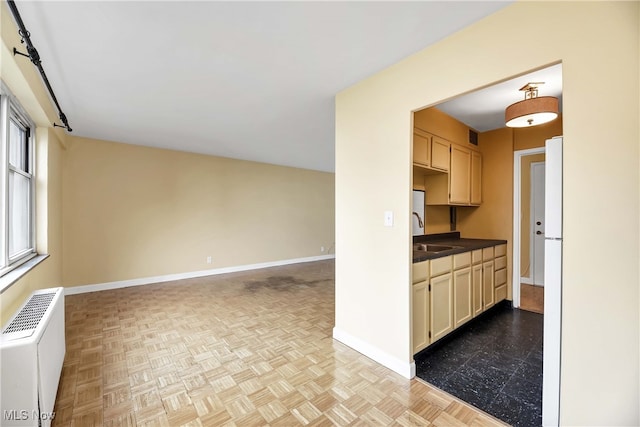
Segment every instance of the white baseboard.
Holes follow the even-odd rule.
[[[542,287],[545,285],[542,283],[535,283],[532,277],[521,277],[520,282],[522,284],[530,285],[534,286],[538,286]]]
[[[350,347],[362,354],[408,379],[414,378],[416,374],[416,367],[415,362],[406,362],[388,354],[376,347],[335,327],[333,328],[333,338]]]
[[[71,295],[108,290],[136,286],[186,279],[202,277],[221,274],[259,269],[278,266],[331,259],[336,257],[332,254],[276,261],[220,268],[190,272],[165,275],[111,282],[69,287],[65,287],[65,295]]]

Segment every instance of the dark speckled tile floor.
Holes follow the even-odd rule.
[[[506,422],[515,426],[540,426],[542,410],[542,355],[543,315],[511,308],[508,304],[503,303],[466,325],[458,331],[415,356],[418,377]]]

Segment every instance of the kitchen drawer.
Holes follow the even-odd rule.
[[[448,257],[439,258],[431,260],[431,278],[450,272],[452,267],[452,256],[446,256]]]
[[[495,289],[495,301],[496,303],[505,299],[506,299],[507,295],[507,285],[503,285]]]
[[[482,249],[480,249],[472,251],[472,263],[475,264],[482,262]]]
[[[495,257],[504,256],[506,255],[507,244],[503,244],[501,245],[495,246]]]
[[[507,260],[506,256],[502,256],[498,257],[496,253],[495,264],[495,269],[496,271],[501,269],[506,268],[507,264]]]
[[[485,261],[492,260],[494,257],[494,247],[487,247],[489,248],[485,248],[482,250],[483,256],[483,261]]]
[[[429,260],[412,264],[412,283],[418,283],[424,281],[428,279],[429,271]]]
[[[493,285],[497,288],[507,283],[507,270],[504,268],[500,270],[496,270],[495,275],[495,285]]]
[[[471,252],[467,252],[459,254],[453,255],[453,269],[456,270],[461,268],[468,267],[471,263]]]

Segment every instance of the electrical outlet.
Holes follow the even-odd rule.
[[[320,248],[321,252],[323,252],[325,251],[325,247],[323,246],[321,246],[321,250]]]
[[[207,264],[211,264],[212,262],[212,258],[211,256],[207,256],[206,261]]]

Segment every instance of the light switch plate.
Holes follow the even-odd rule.
[[[393,212],[391,211],[385,211],[384,214],[384,226],[391,227],[393,226]]]

